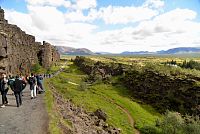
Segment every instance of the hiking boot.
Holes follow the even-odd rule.
[[[2,105],[1,108],[4,108],[5,106],[6,105]]]

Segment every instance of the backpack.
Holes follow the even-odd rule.
[[[35,78],[33,77],[29,77],[29,84],[31,85],[35,83]]]
[[[9,79],[8,81],[8,85],[11,86],[13,86],[14,82],[14,80],[13,79]]]

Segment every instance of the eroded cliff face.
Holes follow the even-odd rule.
[[[55,47],[50,44],[46,42],[41,43],[35,41],[35,37],[27,34],[23,31],[17,26],[16,25],[8,24],[7,20],[4,19],[4,10],[0,8],[0,73],[3,72],[13,74],[20,74],[18,73],[26,74],[30,73],[31,66],[37,63],[38,63],[44,67],[47,68],[49,67],[60,59],[60,56]]]

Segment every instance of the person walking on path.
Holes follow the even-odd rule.
[[[22,105],[22,91],[26,85],[25,81],[24,81],[19,78],[19,76],[16,76],[16,78],[13,85],[14,88],[13,89],[16,100],[17,107],[20,107],[18,106]]]
[[[31,77],[30,75],[28,82],[29,81],[31,93],[31,99],[32,99],[36,98],[37,86],[37,80],[33,73],[31,73]]]
[[[14,87],[13,86],[15,79],[13,76],[9,76],[8,81],[8,85],[9,85],[11,90],[14,91]]]
[[[21,74],[20,73],[19,79],[23,81],[23,83],[26,83],[22,85],[24,86],[21,88],[23,88],[21,92],[22,97],[23,95],[23,91],[25,88],[27,83],[27,79]]]
[[[5,105],[9,104],[7,98],[7,93],[9,88],[8,87],[8,79],[7,79],[5,74],[2,74],[2,77],[0,81],[0,87],[2,98],[2,107],[1,105],[2,108],[6,106]]]
[[[46,92],[45,91],[43,87],[43,79],[42,75],[37,75],[36,77],[37,81],[38,91],[40,93]]]

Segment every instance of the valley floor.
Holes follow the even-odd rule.
[[[59,73],[58,75],[46,81],[45,84],[48,89],[46,99],[47,108],[50,116],[50,132],[54,133],[58,133],[58,134],[62,132],[64,127],[68,129],[70,125],[73,129],[75,125],[73,121],[68,118],[68,116],[63,117],[62,112],[62,108],[60,113],[57,112],[59,111],[56,107],[56,105],[60,105],[56,96],[55,98],[55,92],[61,96],[66,99],[66,103],[69,99],[75,106],[82,108],[88,112],[91,113],[98,109],[102,109],[108,116],[106,122],[112,126],[116,128],[121,130],[121,133],[126,134],[134,134],[132,133],[138,134],[140,129],[146,126],[150,125],[155,124],[156,119],[160,118],[162,116],[157,113],[154,109],[147,105],[137,103],[131,98],[127,89],[119,85],[105,84],[100,82],[100,83],[89,85],[83,82],[86,75],[80,71],[77,67],[72,64],[65,65],[64,71]],[[63,124],[62,127],[58,124]],[[53,91],[52,89],[51,85],[53,86]]]

